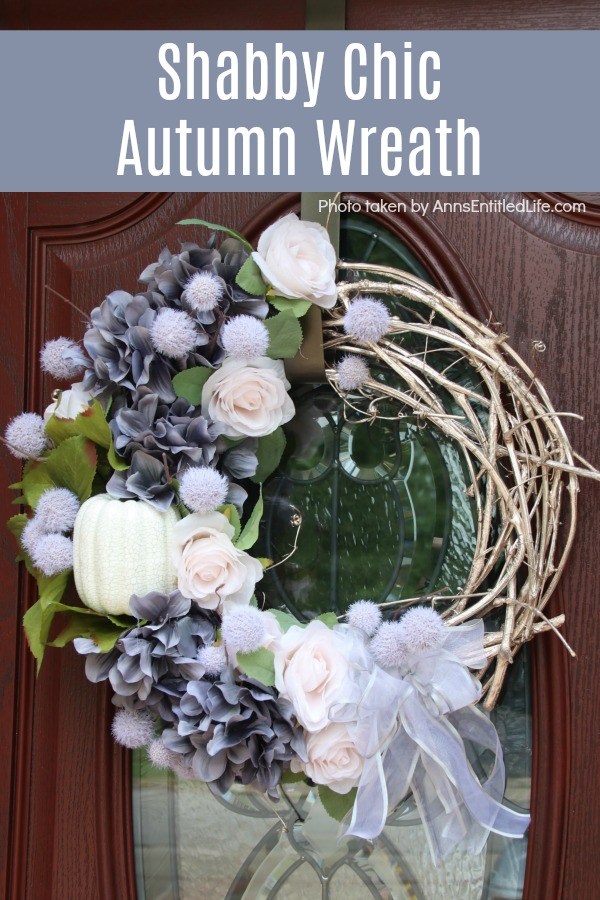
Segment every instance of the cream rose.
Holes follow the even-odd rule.
[[[263,612],[263,617],[265,624],[265,638],[262,646],[274,653],[279,649],[281,639],[284,633],[275,616],[272,612],[267,610]]]
[[[223,514],[215,512],[207,515],[192,514],[179,521],[174,527],[173,562],[177,572],[178,588],[185,597],[194,600],[203,608],[223,611],[229,604],[248,604],[252,596],[256,582],[262,578],[263,570],[259,562],[243,551],[237,549],[232,542],[234,528]]]
[[[221,367],[210,376],[204,385],[202,393],[202,416],[222,425],[221,432],[229,438],[259,437],[271,434],[278,427],[293,418],[295,411],[294,404],[286,391],[291,387],[286,378],[282,361],[262,357],[244,361],[227,357]]]
[[[341,794],[347,793],[354,787],[358,785],[364,765],[364,759],[358,752],[344,723],[333,723],[318,732],[309,734],[306,742],[307,762],[303,763],[295,758],[291,763],[292,772],[303,771],[315,783],[328,786],[334,791]]]
[[[295,214],[291,213],[277,221],[262,233],[258,242],[257,251],[252,254],[265,279],[279,295],[292,299],[306,299],[324,308],[333,308],[337,297],[335,279],[336,255],[326,230],[319,224],[300,220]]]
[[[54,415],[57,417],[65,419],[74,419],[89,406],[92,400],[91,393],[83,389],[83,382],[72,385],[70,389],[61,392],[59,400],[55,401],[48,406],[44,413],[44,420],[47,422]]]
[[[353,643],[344,639],[341,634],[329,628],[322,621],[314,620],[305,629],[294,625],[280,638],[278,646],[275,650],[275,671],[276,687],[280,694],[292,703],[298,721],[308,732],[318,732],[330,723],[330,709],[336,704],[347,700],[352,680],[350,676],[350,655]]]

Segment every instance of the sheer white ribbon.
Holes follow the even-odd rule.
[[[434,863],[439,863],[461,840],[475,854],[482,849],[490,831],[510,837],[521,837],[529,826],[530,816],[510,810],[501,803],[505,784],[505,771],[500,743],[494,725],[474,706],[480,697],[481,686],[467,668],[479,668],[487,662],[483,644],[484,625],[480,619],[464,625],[450,628],[440,647],[412,653],[401,670],[385,671],[377,666],[356,673],[361,689],[361,700],[337,705],[330,713],[331,720],[345,722],[358,750],[365,760],[350,823],[344,834],[373,839],[382,832],[388,815],[411,790],[424,825]],[[466,743],[493,752],[494,763],[485,781],[480,782],[468,757]]]

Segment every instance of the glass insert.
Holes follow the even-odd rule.
[[[459,593],[469,570],[475,544],[474,508],[467,492],[466,462],[460,449],[434,429],[410,418],[370,423],[344,412],[341,401],[327,385],[305,385],[293,392],[298,415],[286,428],[287,447],[279,469],[264,487],[265,512],[257,554],[280,562],[260,583],[259,600],[267,606],[288,609],[304,620],[329,609],[341,614],[355,599],[370,598],[382,603],[439,591]],[[337,839],[338,825],[327,816],[314,791],[303,784],[287,784],[276,804],[245,788],[235,787],[226,797],[214,796],[206,785],[154,770],[141,753],[134,754],[134,831],[139,898],[150,900],[243,900],[309,898],[422,898],[426,900],[516,900],[522,896],[527,839],[513,841],[493,835],[479,857],[457,850],[438,869],[432,865],[423,829],[410,799],[390,817],[382,836],[374,843]],[[515,661],[493,719],[503,747],[507,776],[506,800],[525,810],[529,805],[531,770],[530,680],[528,654],[524,650]],[[430,280],[424,268],[403,242],[365,216],[351,214],[341,220],[341,257],[393,265]],[[426,354],[431,365],[454,368],[452,376],[475,388],[474,374],[434,346],[412,338],[410,352]],[[415,314],[408,302],[389,301],[395,314],[408,318]],[[380,369],[374,376],[389,381],[391,373]],[[297,535],[298,512],[303,520]],[[485,757],[472,763],[486,766]],[[297,537],[297,549],[288,557]]]

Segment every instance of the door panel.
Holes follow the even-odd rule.
[[[5,0],[0,13],[0,27],[16,29],[140,29],[272,29],[303,29],[305,25],[306,0],[295,0],[282,4],[274,0],[263,0],[259,3],[250,3],[245,0],[230,0],[224,8],[211,0],[179,0],[176,6],[169,7],[158,0],[147,0],[141,5],[135,2],[125,4],[117,0],[105,0],[101,4],[77,2],[73,0],[55,0],[51,5],[44,0]],[[525,4],[519,0],[442,0],[433,3],[424,3],[419,0],[346,0],[346,29],[353,29],[525,29],[591,29],[600,27],[600,9],[597,3],[580,0],[530,0]],[[313,6],[318,9],[319,0],[312,0]]]
[[[7,896],[17,898],[135,897],[128,754],[112,745],[108,729],[110,705],[108,694],[86,682],[81,662],[74,652],[48,652],[40,680],[35,681],[33,664],[22,644],[18,623],[33,594],[26,578],[19,588],[10,538],[2,534],[2,658],[3,749],[2,788],[13,785],[11,813],[13,873]],[[222,222],[256,236],[269,221],[296,206],[299,197],[249,193],[214,195],[4,195],[2,217],[9,239],[1,245],[6,276],[3,295],[2,420],[26,405],[40,411],[48,389],[37,372],[37,351],[45,338],[81,332],[81,314],[48,290],[52,288],[83,310],[90,310],[113,287],[135,289],[135,276],[167,242],[174,246],[181,231],[172,224],[188,214]],[[600,324],[597,305],[600,259],[593,247],[594,226],[561,218],[535,213],[520,221],[498,214],[432,212],[425,220],[395,219],[398,235],[420,249],[418,254],[449,292],[465,296],[483,316],[489,307],[525,360],[533,361],[558,409],[573,409],[587,416],[585,423],[570,420],[568,429],[577,451],[597,459],[600,385],[597,359]],[[567,637],[578,651],[578,660],[568,665],[562,646],[551,635],[537,638],[533,647],[534,755],[533,820],[527,871],[526,898],[594,897],[600,873],[597,803],[599,746],[595,681],[600,625],[593,611],[598,591],[600,510],[594,485],[582,484],[579,537],[551,611],[567,611]],[[18,465],[2,455],[4,482],[16,480]],[[414,195],[418,201],[463,200],[474,195]],[[536,355],[531,345],[536,338],[547,343],[546,354]],[[0,811],[0,827],[8,825],[7,805]],[[3,493],[6,517],[12,512]]]

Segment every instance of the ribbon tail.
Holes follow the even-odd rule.
[[[349,827],[343,832],[344,836],[354,836],[370,840],[378,836],[385,826],[389,808],[387,787],[383,769],[382,753],[377,753],[366,760],[360,780]]]
[[[438,775],[432,780],[432,760],[425,766],[422,755],[416,767],[411,786],[424,830],[432,859],[436,867],[468,833],[469,823],[465,820],[464,807],[459,802],[450,783],[440,769]],[[453,800],[446,810],[439,796],[440,779],[446,779],[445,793],[452,796]]]
[[[418,761],[419,753],[412,738],[401,728],[391,741],[383,758],[383,769],[387,787],[389,809],[393,810],[410,791],[414,771]]]
[[[456,790],[457,805],[463,804],[473,820],[485,829],[510,837],[521,837],[530,823],[529,815],[516,812],[505,807],[482,786],[469,764],[462,737],[446,717],[433,717],[416,698],[411,698],[403,708],[403,725],[424,754],[438,765]],[[501,759],[501,748],[497,737],[492,741],[491,732],[486,728],[484,735],[485,745],[491,742],[496,752],[496,765],[498,772],[494,772],[492,785],[494,794],[498,792],[500,776],[504,781],[504,771]],[[474,731],[484,728],[479,721],[472,723]]]
[[[453,712],[448,715],[449,720],[459,734],[461,738],[490,751],[494,754],[494,765],[483,785],[487,793],[496,800],[501,801],[503,796],[506,782],[505,769],[502,750],[497,732],[492,722],[478,708],[470,707]]]

